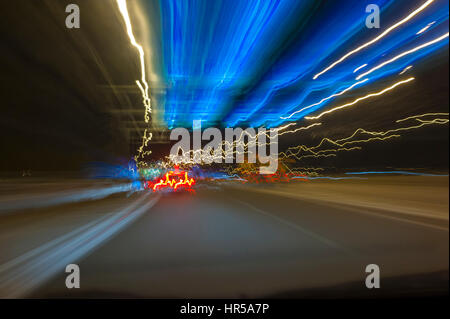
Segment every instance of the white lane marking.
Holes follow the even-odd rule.
[[[97,224],[108,217],[108,215],[105,215],[82,226],[69,233],[56,238],[15,258],[6,262],[0,266],[0,277],[3,272],[7,271],[11,268],[15,267],[24,262],[40,254],[66,240],[71,238]]]
[[[159,200],[159,195],[154,197],[146,203],[138,207],[136,207],[148,198],[148,193],[139,198],[126,208],[118,213],[110,214],[106,218],[101,218],[80,228],[72,232],[70,236],[64,235],[42,246],[28,252],[0,266],[0,298],[18,298],[30,293],[40,285],[66,266],[67,264],[75,262],[105,242],[139,217]]]
[[[431,228],[442,231],[449,232],[449,229],[445,227],[427,223],[415,221],[404,218],[396,217],[374,212],[362,211],[363,208],[351,207],[350,205],[349,207],[345,207],[345,209],[353,211],[353,212],[367,215],[386,219],[389,219],[406,223],[408,223]],[[331,203],[330,206],[332,205]],[[338,205],[340,204],[335,204]]]
[[[390,219],[394,220],[418,225],[435,229],[437,230],[449,232],[449,229],[445,227],[427,223],[414,221],[404,218],[389,216],[382,214],[373,212],[369,212],[361,211],[365,207],[349,204],[344,204],[337,202],[325,200],[315,200],[294,194],[270,190],[257,190],[255,189],[251,191],[269,194],[277,195],[289,198],[303,200],[313,203],[316,201],[322,202],[325,205],[331,206],[336,205],[345,205],[345,207],[340,206],[341,209],[347,209],[357,213],[375,216],[381,218]],[[444,219],[431,217],[423,214],[419,214],[411,213],[410,216],[414,216],[430,218],[440,220]],[[403,214],[407,213],[394,211],[394,213]],[[383,209],[375,207],[367,207],[374,209]],[[390,211],[386,211],[387,213]]]
[[[308,230],[295,223],[286,220],[270,213],[256,207],[246,202],[235,199],[231,199],[234,201],[246,206],[259,213],[272,218],[283,224],[302,232],[315,239],[327,245],[337,249],[342,250],[350,254],[355,254],[355,252],[347,248],[343,247],[335,242],[316,233]]]

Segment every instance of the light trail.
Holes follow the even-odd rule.
[[[228,156],[236,154],[248,154],[253,153],[244,148],[258,144],[256,137],[263,134],[268,134],[265,132],[260,132],[252,136],[249,132],[243,131],[239,137],[239,138],[232,142],[224,141],[218,146],[218,153],[211,154],[212,148],[205,150],[201,149],[195,150],[185,150],[181,147],[178,148],[176,155],[169,155],[169,161],[177,165],[182,164],[198,164],[195,160],[199,155],[201,162],[208,162],[212,163],[217,160],[225,160]],[[316,126],[319,126],[323,123],[314,123],[305,127],[301,127],[293,130],[282,132],[278,136],[295,133],[299,131],[307,130]],[[253,139],[245,143],[244,140],[244,133]],[[296,123],[291,123],[277,129],[279,131],[295,124]],[[261,146],[269,145],[276,142],[273,141],[259,144]],[[242,151],[238,151],[237,146],[241,146],[244,150]],[[269,137],[269,139],[273,139],[275,137]],[[232,151],[228,151],[231,146]],[[181,155],[178,155],[181,152]]]
[[[420,117],[429,116],[449,116],[449,113],[426,113],[424,114],[416,115],[412,116],[402,119],[396,121],[396,123],[409,120],[411,119],[415,119]]]
[[[441,119],[437,118],[439,119],[429,120],[415,119],[418,121],[425,124],[445,124],[449,122],[449,120],[447,119]]]
[[[428,0],[418,8],[413,11],[407,16],[398,22],[388,28],[378,36],[355,49],[349,52],[336,61],[331,64],[327,67],[318,73],[313,77],[314,80],[329,70],[346,59],[350,56],[356,53],[378,41],[403,24],[410,20],[415,16],[422,11],[431,4],[435,0]]]
[[[286,131],[279,134],[279,136],[281,136],[285,134],[290,134],[295,133],[302,130],[306,130],[312,128],[312,127],[321,125],[323,123],[315,123],[308,126],[304,127],[302,127],[289,131]]]
[[[341,147],[343,148],[334,149],[330,149],[322,150],[315,152],[313,152],[315,154],[310,154],[306,156],[313,156],[315,157],[321,154],[333,152],[342,151],[349,151],[357,149],[361,149],[361,147],[353,147],[349,148]],[[300,149],[295,153],[289,150],[290,154],[294,156],[299,154],[302,149]],[[311,149],[308,150],[312,153]],[[282,153],[279,154],[283,154],[283,151]],[[285,152],[284,154],[286,154]]]
[[[416,35],[418,35],[424,32],[433,25],[436,21],[434,21],[430,23],[426,26],[417,32]]]
[[[151,154],[151,151],[143,151],[144,147],[147,147],[149,142],[150,141],[152,137],[152,133],[149,133],[149,135],[147,135],[147,127],[144,131],[144,133],[142,139],[142,143],[138,150],[138,156],[137,154],[134,158],[137,163],[138,159],[150,154]]]
[[[290,169],[287,165],[284,165],[291,175],[301,175],[302,177],[311,176],[319,176],[319,174],[315,171],[321,171],[325,169],[321,168],[305,168],[299,167]]]
[[[371,142],[376,140],[380,141],[384,141],[393,138],[400,137],[400,135],[391,135],[386,137],[375,137],[362,140],[351,141],[340,144],[328,138],[323,138],[320,143],[316,146],[312,147],[308,147],[301,145],[289,148],[286,152],[279,153],[280,158],[288,158],[293,157],[299,160],[310,157],[318,158],[321,157],[328,157],[333,155],[336,156],[336,154],[322,154],[326,153],[359,150],[363,149],[359,146],[356,146],[348,148],[344,146],[348,144],[362,143],[366,143]],[[335,149],[330,149],[315,151],[313,150],[323,145],[322,144],[327,141],[339,147]],[[302,151],[306,152],[310,152],[314,154],[303,155],[299,157],[298,154]],[[295,152],[292,152],[296,149],[299,149]]]
[[[448,123],[449,121],[450,120],[442,119],[436,119],[428,121],[423,121],[421,124],[414,126],[398,128],[399,129],[392,129],[382,132],[374,132],[368,131],[362,128],[358,128],[352,135],[346,138],[336,140],[335,142],[338,143],[348,140],[354,137],[359,133],[368,134],[368,135],[377,136],[384,136],[393,133],[402,131],[406,131],[420,128],[427,125],[436,124],[442,125]]]
[[[283,152],[279,154],[279,158],[281,159],[293,157],[297,160],[299,161],[303,159],[304,158],[308,158],[312,157],[316,158],[325,157],[336,157],[336,154],[313,154],[303,155],[299,157],[297,152],[297,154],[292,153],[290,154],[289,155]]]
[[[272,139],[273,139],[277,136],[269,136],[267,132],[261,132],[255,135],[256,136],[251,136],[251,134],[245,131],[244,130],[241,134],[240,138],[230,143],[226,141],[223,141],[222,145],[226,145],[230,146],[232,144],[247,146],[256,143],[256,137],[261,135],[266,134],[267,138]],[[290,134],[298,132],[298,131],[307,130],[313,127],[321,125],[323,123],[314,123],[305,127],[296,128],[296,129],[283,132],[278,134],[278,137],[286,134]],[[243,140],[243,135],[246,134],[254,141],[250,141],[246,144],[242,142]],[[289,123],[289,124],[279,128],[277,128],[277,132],[278,131],[285,129],[290,126],[297,124],[295,123]],[[261,145],[269,145],[273,142],[268,142],[270,143],[260,144]]]
[[[443,40],[449,36],[449,35],[448,31],[447,33],[435,39],[418,46],[412,49],[406,51],[400,54],[389,60],[379,64],[368,71],[359,75],[360,76],[356,77],[357,80],[373,72],[374,71],[379,69],[386,65],[395,61],[407,55],[415,52],[421,49],[436,43]]]
[[[363,143],[367,143],[373,141],[384,141],[393,138],[401,137],[401,135],[388,135],[390,136],[378,137],[379,136],[366,139],[353,141],[343,142],[345,143],[339,144],[343,146],[348,144]]]
[[[344,104],[323,112],[317,116],[313,116],[305,117],[305,119],[312,120],[321,118],[323,115],[331,113],[340,109],[341,109],[354,105],[359,102],[366,99],[376,96],[378,96],[382,95],[387,92],[392,90],[396,87],[403,84],[407,83],[415,79],[414,77],[407,78],[409,79],[399,81],[388,87],[379,92],[367,94],[368,95],[358,98],[352,102]]]
[[[353,73],[355,73],[359,70],[367,66],[369,64],[365,63],[367,64],[364,64],[360,66],[355,69],[354,69]]]
[[[249,142],[245,143],[243,141],[239,140],[233,141],[233,143],[230,143],[226,141],[223,141],[222,146],[232,146],[230,145],[241,146],[246,147],[251,146],[257,143],[257,141],[255,137],[253,137]],[[291,134],[295,133],[299,131],[307,130],[316,126],[319,126],[323,124],[321,123],[314,123],[305,127],[301,127],[293,130],[287,131],[281,132],[283,133],[278,134],[278,137],[286,134]],[[271,141],[269,142],[259,144],[257,145],[263,146],[272,145],[270,144],[275,143]],[[284,129],[292,124],[296,125],[294,124],[296,123],[291,123],[283,127]],[[274,137],[276,136],[272,137],[267,136],[271,139],[276,138]],[[247,133],[247,135],[249,135],[250,136],[251,135]],[[277,130],[281,130],[281,128]],[[260,135],[259,133],[258,136]]]
[[[404,74],[406,72],[413,67],[411,66],[413,65],[410,65],[406,67],[398,74],[400,75]]]
[[[354,133],[347,137],[334,140],[324,137],[317,146],[309,147],[302,145],[291,147],[285,152],[281,152],[280,156],[288,158],[290,157],[294,157],[299,160],[306,157],[320,157],[316,156],[324,153],[342,151],[349,151],[357,148],[345,148],[346,145],[358,143],[366,143],[374,141],[382,141],[402,136],[397,134],[389,135],[389,134],[417,129],[427,125],[436,124],[442,125],[448,123],[449,119],[435,119],[426,121],[418,119],[418,117],[422,117],[426,115],[448,115],[448,113],[428,113],[426,114],[418,115],[395,121],[398,122],[410,119],[415,119],[422,123],[421,124],[413,126],[397,128],[398,129],[391,129],[386,131],[376,132],[368,131],[362,128],[358,128]],[[331,149],[316,151],[315,150],[323,145],[326,141],[338,147],[337,149]],[[366,139],[353,140],[358,134],[366,134],[374,136]],[[297,156],[301,151],[314,153],[312,154],[306,155],[299,157]],[[297,150],[296,152],[292,150]]]
[[[345,147],[349,145],[367,143],[377,141],[386,141],[395,138],[401,137],[401,135],[393,133],[418,129],[427,125],[436,124],[442,125],[447,124],[450,120],[437,118],[430,120],[423,120],[419,118],[432,115],[437,116],[448,115],[448,113],[426,113],[395,121],[397,123],[411,119],[415,119],[421,123],[413,126],[404,127],[377,132],[369,131],[362,128],[356,129],[350,136],[334,140],[326,137],[321,140],[318,145],[310,147],[303,145],[289,147],[287,151],[279,153],[279,159],[294,158],[299,161],[305,158],[320,158],[335,157],[337,152],[348,151],[361,150],[362,146]],[[220,149],[220,155],[212,154],[201,150],[195,151],[189,151],[189,156],[184,158],[183,164],[196,164],[192,156],[192,160],[190,154],[200,153],[203,162],[209,157],[212,163],[216,159],[225,159],[227,153]],[[336,148],[316,150],[322,146],[327,142],[336,146]],[[368,138],[351,140],[360,134],[366,134],[372,136]],[[232,154],[241,154],[246,152],[239,152],[236,150]],[[286,166],[291,173],[295,175],[295,170],[290,169]],[[300,152],[311,153],[299,156]],[[306,129],[312,126],[299,128]],[[173,158],[171,162],[176,162]],[[321,123],[313,123],[317,125]],[[315,170],[323,170],[319,168]],[[186,156],[186,151],[183,155]]]
[[[143,103],[145,107],[145,111],[144,115],[145,123],[149,123],[150,119],[151,107],[151,101],[149,95],[149,86],[147,82],[146,77],[145,55],[143,47],[137,42],[134,36],[132,26],[128,12],[126,0],[116,0],[119,10],[123,18],[131,45],[137,49],[139,53],[140,66],[141,74],[141,80],[136,80],[136,83],[141,92],[142,96]],[[138,159],[146,155],[151,154],[151,151],[143,151],[144,147],[147,146],[152,137],[151,133],[147,134],[147,129],[145,129],[144,134],[142,138],[142,144],[138,150],[138,154],[134,157],[136,162],[139,163]]]
[[[364,79],[364,80],[357,82],[353,84],[347,88],[340,92],[329,96],[325,98],[324,98],[318,102],[305,107],[299,110],[294,112],[288,116],[286,117],[279,117],[282,119],[288,119],[292,117],[294,115],[305,110],[314,106],[316,106],[324,102],[325,101],[337,96],[339,96],[347,92],[356,86],[365,82],[369,80],[368,79]]]
[[[174,172],[170,171],[165,174],[165,180],[161,179],[160,178],[159,182],[154,184],[152,188],[154,192],[155,191],[159,188],[160,189],[166,187],[172,188],[174,190],[181,186],[186,186],[190,187],[195,183],[195,179],[191,178],[189,180],[187,172],[184,172],[184,180],[180,177],[177,181],[174,177],[173,179]]]
[[[257,133],[253,136],[248,132],[245,130],[244,129],[241,133],[241,134],[237,140],[236,138],[236,142],[242,140],[244,137],[244,133],[252,139],[256,139],[259,136],[265,134],[267,138],[272,139],[275,137],[271,137],[267,132],[261,132]],[[284,130],[285,129],[291,126],[296,125],[296,123],[290,123],[278,128],[275,129],[278,131]],[[225,141],[224,141],[225,143],[227,142]]]
[[[415,118],[422,123],[418,125],[387,130],[387,131],[376,132],[368,131],[362,128],[358,128],[349,137],[333,140],[324,137],[317,146],[309,147],[303,145],[287,148],[289,149],[285,152],[278,153],[282,157],[288,158],[292,156],[299,160],[306,157],[324,157],[323,153],[343,151],[350,151],[362,148],[357,146],[349,148],[344,147],[347,145],[372,142],[373,141],[383,141],[402,136],[397,134],[391,134],[403,131],[407,131],[420,128],[427,125],[436,124],[442,125],[450,121],[446,119],[435,119],[426,121],[424,120],[417,119],[417,117],[422,117],[426,115],[448,115],[448,113],[428,113],[426,114],[412,116],[408,118],[395,121],[398,122]],[[220,147],[220,155],[212,155],[204,150],[188,151],[187,152],[180,148],[184,161],[175,161],[173,157],[169,159],[177,164],[181,163],[188,164],[197,164],[194,160],[195,154],[200,155],[203,162],[210,160],[212,162],[217,159],[225,159],[229,154]],[[322,146],[326,141],[338,147],[335,149],[329,149],[316,151],[316,149]],[[367,134],[373,136],[366,139],[352,140],[359,134]],[[304,155],[300,157],[296,156],[302,151],[306,152],[310,152],[313,154]],[[245,154],[245,151],[239,152],[237,149],[230,154]],[[296,129],[298,130],[311,128],[313,125]],[[247,147],[250,143],[250,142],[242,144]],[[295,130],[284,133],[293,133]],[[319,125],[322,123],[314,123],[314,125]],[[298,150],[295,152],[292,150]]]
[[[145,121],[148,122],[149,120],[149,114],[147,114],[151,112],[151,107],[150,100],[148,92],[149,86],[146,80],[145,61],[145,56],[143,48],[136,40],[134,36],[130,19],[127,7],[126,0],[116,0],[120,12],[124,20],[126,27],[128,36],[132,45],[137,49],[139,53],[141,73],[141,81],[137,80],[136,79],[136,83],[141,91],[143,98],[144,105],[146,106],[146,114]]]

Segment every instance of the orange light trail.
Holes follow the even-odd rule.
[[[180,178],[179,178],[178,182],[175,178],[171,177],[174,173],[173,171],[172,171],[165,173],[165,180],[162,179],[152,187],[153,191],[156,191],[157,188],[168,187],[172,188],[172,189],[176,190],[178,187],[187,185],[187,186],[191,187],[195,182],[196,181],[192,178],[189,179],[188,176],[187,172],[184,173],[184,179]]]

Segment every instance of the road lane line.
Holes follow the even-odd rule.
[[[84,231],[75,230],[72,237],[68,238],[64,235],[54,240],[57,244],[49,245],[45,244],[42,249],[37,248],[0,266],[3,271],[0,274],[0,298],[17,298],[25,296],[63,269],[68,264],[75,262],[104,243],[126,227],[129,224],[138,218],[155,204],[159,200],[160,196],[155,196],[150,200],[142,205],[139,205],[145,200],[149,198],[148,194],[145,194],[130,205],[118,213],[108,214],[106,219],[89,227],[85,231],[86,225],[80,227]],[[11,265],[17,265],[10,271],[4,271],[11,268]]]
[[[356,255],[354,251],[344,247],[331,240],[320,235],[314,232],[308,230],[295,223],[291,222],[272,214],[254,206],[248,203],[237,199],[231,198],[231,200],[239,203],[248,207],[257,212],[268,217],[270,217],[285,225],[295,229],[302,232],[315,239],[329,246],[346,252],[347,254]]]
[[[45,243],[45,244],[39,246],[23,254],[4,263],[0,265],[0,275],[11,268],[17,267],[17,266],[38,255],[65,241],[90,228],[104,220],[110,216],[106,215],[94,220],[82,226],[67,234],[58,237]]]
[[[330,206],[337,206],[342,209],[343,208],[358,213],[362,214],[369,215],[381,218],[394,220],[403,222],[422,226],[432,228],[437,230],[449,232],[449,228],[445,227],[423,222],[414,221],[409,219],[391,216],[374,212],[362,211],[361,210],[368,207],[354,205],[350,204],[345,204],[337,202],[324,200],[315,200],[296,195],[297,194],[278,192],[280,191],[266,190],[258,190],[254,189],[250,191],[268,194],[276,195],[297,200],[302,200],[323,205]],[[393,211],[393,213],[399,214],[403,214],[411,216],[424,217],[433,219],[442,220],[434,217],[420,214],[405,214],[407,213]],[[374,207],[375,208],[369,207],[367,208],[383,210],[382,209]],[[386,213],[390,213],[387,210]]]
[[[425,227],[427,227],[442,231],[449,232],[449,229],[445,227],[431,224],[427,223],[410,220],[409,219],[396,217],[374,212],[364,211],[362,211],[363,207],[360,208],[349,205],[349,207],[344,207],[348,210],[350,210],[353,212],[366,215],[373,216],[384,219],[388,219],[398,221],[405,223],[408,223]],[[334,204],[330,204],[331,207]],[[339,203],[335,205],[339,206]]]

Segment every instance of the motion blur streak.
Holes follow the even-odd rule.
[[[146,79],[146,73],[145,56],[143,47],[137,42],[134,36],[130,19],[128,12],[126,0],[116,0],[121,14],[124,20],[126,27],[128,36],[132,45],[137,48],[139,54],[141,74],[141,82],[138,80],[135,81],[140,90],[142,95],[143,103],[145,107],[144,117],[145,123],[149,123],[150,119],[150,113],[152,112],[151,105],[151,101],[149,95],[149,86]],[[135,161],[140,164],[139,159],[151,154],[152,150],[144,151],[144,147],[147,147],[149,142],[152,138],[152,133],[148,132],[148,128],[145,128],[144,133],[142,137],[142,142],[141,146],[137,149],[138,154],[134,156]]]
[[[238,151],[237,146],[247,147],[252,146],[257,144],[261,146],[270,145],[274,143],[279,143],[269,140],[276,138],[276,135],[271,136],[265,131],[259,132],[254,135],[244,129],[239,137],[232,142],[225,140],[224,139],[218,147],[219,154],[210,155],[209,150],[185,150],[181,147],[178,148],[177,154],[181,151],[182,160],[177,160],[178,155],[170,155],[169,160],[177,165],[182,163],[187,164],[195,164],[194,160],[195,156],[200,156],[202,162],[213,162],[216,160],[224,160],[229,154],[245,154],[247,151]],[[284,130],[289,127],[295,125],[295,123],[291,123],[275,129],[282,132],[277,134],[280,136],[287,134],[291,134],[310,129],[316,126],[319,126],[323,123],[317,123],[287,131],[283,131]],[[262,135],[266,135],[270,142],[260,143],[259,144],[257,138]],[[228,148],[236,146],[236,151],[226,151]],[[245,144],[245,136],[249,136],[249,141]]]
[[[358,134],[359,133],[367,134],[376,136],[379,135],[383,136],[389,134],[396,132],[402,131],[406,131],[420,128],[426,125],[437,124],[445,124],[449,122],[449,120],[441,119],[435,119],[433,120],[424,122],[421,124],[415,126],[405,127],[395,129],[391,129],[384,132],[371,132],[361,128],[358,128],[355,132],[355,133],[350,136],[346,138],[336,140],[335,142],[339,143],[343,141],[345,141],[352,138]]]
[[[279,143],[270,140],[275,138],[277,136],[270,136],[265,132],[260,132],[254,135],[244,130],[238,138],[232,142],[222,141],[218,148],[218,153],[210,154],[209,150],[185,150],[181,147],[178,148],[177,154],[181,151],[182,160],[179,160],[177,155],[170,155],[169,160],[177,165],[182,164],[194,164],[196,163],[194,159],[196,156],[200,156],[201,161],[211,163],[217,160],[225,160],[230,154],[239,154],[252,153],[245,149],[241,151],[237,148],[240,146],[244,148],[255,145],[264,146],[270,145],[274,143]],[[278,136],[295,133],[302,131],[308,130],[314,127],[322,125],[322,123],[314,123],[310,125],[279,133]],[[269,142],[262,143],[258,143],[257,137],[265,134],[267,138],[269,138]],[[278,131],[283,130],[295,123],[291,123],[277,129]],[[246,144],[244,140],[245,135],[249,136],[249,140]],[[236,147],[236,149],[232,151],[226,149],[231,148]]]
[[[419,117],[430,116],[439,116],[444,115],[442,116],[447,116],[450,114],[448,113],[426,113],[424,114],[416,115],[412,116],[402,119],[395,121],[397,122],[408,121],[406,120],[414,119]]]
[[[424,32],[432,26],[435,22],[436,21],[434,21],[430,23],[416,33],[417,35],[422,33]]]
[[[359,102],[360,101],[367,99],[371,97],[383,95],[385,93],[393,89],[398,86],[409,82],[415,79],[414,77],[410,77],[410,78],[403,80],[399,81],[388,87],[380,91],[375,93],[371,93],[365,96],[358,98],[352,102],[342,105],[333,108],[327,111],[325,111],[316,116],[309,116],[305,117],[305,119],[312,120],[321,118],[323,115],[331,113],[337,110],[351,106]]]
[[[365,130],[366,129],[360,128],[356,129],[353,134],[347,137],[334,140],[326,137],[322,139],[318,145],[312,147],[308,147],[304,145],[289,147],[286,152],[282,152],[279,154],[281,158],[295,157],[298,161],[304,158],[316,157],[316,158],[325,156],[321,153],[344,151],[360,150],[361,147],[344,148],[347,144],[366,143],[374,141],[383,141],[401,136],[397,134],[389,135],[390,134],[403,131],[408,131],[418,129],[428,125],[438,124],[439,125],[443,125],[449,123],[449,119],[442,119],[422,120],[418,118],[433,115],[448,115],[448,113],[428,113],[426,114],[417,115],[402,119],[395,122],[402,122],[411,119],[417,119],[421,124],[413,126],[404,127],[377,132]],[[319,148],[326,142],[336,145],[339,148],[333,149],[328,149],[317,151],[315,150]],[[375,136],[366,139],[352,140],[352,139],[361,134],[366,134],[370,136]],[[301,151],[306,152],[310,152],[313,154],[304,155],[299,157],[298,155]],[[330,154],[327,156],[335,156],[335,154]]]
[[[436,43],[443,40],[449,36],[449,35],[448,31],[447,33],[435,39],[418,46],[410,50],[405,51],[391,59],[380,64],[372,68],[366,72],[361,74],[356,78],[357,80],[373,72],[374,71],[379,69],[386,65],[395,61],[407,55],[415,52],[421,49]]]
[[[60,191],[55,194],[41,194],[33,198],[22,196],[17,196],[10,199],[1,201],[0,213],[21,210],[25,209],[45,207],[70,203],[74,203],[89,200],[95,200],[108,197],[113,194],[127,192],[131,191],[133,187],[132,183],[125,183],[127,184],[116,185],[107,187],[65,191]]]
[[[448,21],[448,5],[442,0],[429,1],[419,0],[403,5],[393,0],[373,0],[382,12],[383,22],[381,30],[369,30],[364,27],[366,2],[354,0],[331,2],[286,0],[282,1],[192,1],[142,1],[142,16],[146,16],[155,36],[151,44],[158,59],[151,59],[160,62],[159,82],[152,87],[152,125],[157,124],[170,130],[176,127],[192,128],[192,120],[200,120],[204,126],[225,127],[261,127],[274,128],[282,126],[288,121],[297,121],[327,106],[339,97],[351,96],[351,90],[373,90],[373,85],[400,72],[413,63],[419,71],[421,65],[418,61],[437,53],[443,53],[444,40],[410,54],[371,74],[370,79],[355,85],[355,78],[363,71],[380,63],[386,57],[414,46],[416,41],[426,41],[443,33]],[[316,80],[312,80],[313,74],[332,62],[337,54],[346,58]],[[132,23],[135,15],[128,2]],[[426,25],[431,26],[416,36]],[[162,55],[156,53],[159,48]]]
[[[408,21],[423,10],[435,0],[429,0],[426,2],[403,19],[388,28],[378,36],[346,54],[326,68],[315,75],[314,75],[313,79],[317,79],[321,74],[323,74],[335,66],[343,61],[348,57],[358,52],[374,43],[378,41],[384,37],[392,31]]]
[[[285,134],[289,134],[299,132],[297,131],[307,130],[315,126],[318,126],[322,124],[323,123],[314,123],[305,127],[301,127],[293,130],[287,131],[285,131],[279,134],[279,136],[281,136]]]
[[[363,68],[367,66],[369,64],[366,63],[356,68],[353,72],[354,73]]]
[[[404,74],[406,72],[412,68],[411,64],[410,66],[405,67],[399,74],[400,75]]]
[[[292,117],[294,115],[307,109],[320,104],[327,100],[328,100],[334,97],[339,96],[347,92],[356,86],[365,82],[369,80],[370,79],[364,79],[364,80],[357,82],[353,84],[347,88],[340,92],[332,95],[328,97],[324,98],[318,102],[305,107],[293,113],[287,117],[280,117],[283,119],[288,119]]]
[[[243,101],[239,100],[225,119],[226,124],[231,126],[243,123],[249,123],[254,126],[264,125],[277,127],[287,120],[300,120],[312,113],[327,106],[333,99],[327,99],[320,104],[315,105],[318,101],[342,91],[354,83],[355,76],[370,66],[379,64],[386,57],[417,45],[416,41],[428,41],[428,38],[435,38],[448,30],[448,6],[445,1],[439,0],[425,6],[422,1],[415,1],[414,5],[419,2],[418,8],[423,5],[422,9],[426,6],[426,13],[418,14],[392,31],[382,39],[339,64],[316,80],[311,80],[314,70],[331,60],[334,54],[342,54],[347,46],[351,46],[374,33],[379,34],[386,30],[384,25],[393,25],[400,20],[391,15],[398,2],[390,1],[373,3],[379,5],[385,19],[379,32],[363,28],[364,20],[355,22],[363,16],[351,16],[354,11],[364,11],[364,2],[337,2],[336,6],[344,3],[349,6],[344,9],[349,14],[343,17],[340,13],[343,8],[335,8],[330,1],[324,4],[330,13],[329,19],[333,21],[328,23],[324,17],[314,17],[322,22],[299,31],[300,36],[292,38],[293,48],[286,51],[281,60],[274,63],[270,70],[249,92],[244,94]],[[402,71],[405,67],[438,51],[441,52],[447,41],[441,41],[404,57],[373,73],[369,80],[359,86],[359,90],[369,86]],[[431,21],[437,21],[417,37],[416,32]],[[299,106],[309,105],[312,106],[298,113]],[[334,37],[328,36],[330,29],[336,30]],[[315,47],[314,53],[306,48]],[[405,12],[401,11],[401,18],[405,17]],[[302,47],[301,43],[310,43]]]
[[[119,232],[138,218],[149,209],[158,201],[159,197],[154,195],[149,201],[149,194],[143,194],[128,207],[121,211],[101,217],[67,234],[52,240],[12,260],[0,265],[0,298],[18,298],[30,293],[34,289],[53,276],[68,264],[75,260],[80,259]]]
[[[140,89],[142,93],[143,98],[143,102],[146,108],[145,117],[145,121],[148,122],[149,120],[149,114],[151,111],[151,105],[149,96],[148,92],[149,88],[146,78],[146,72],[144,51],[142,46],[136,42],[133,32],[132,27],[129,16],[127,7],[126,0],[116,0],[121,14],[124,20],[126,27],[128,36],[129,36],[131,44],[136,47],[139,53],[141,73],[141,81],[145,87],[142,87],[142,84],[137,80],[136,82]]]
[[[290,150],[288,150],[289,155],[283,152],[278,156],[282,159],[293,157],[299,161],[305,158],[309,158],[313,157],[316,158],[325,157],[336,156],[336,154],[321,154],[324,153],[336,152],[347,151],[359,150],[362,148],[360,147],[356,146],[350,148],[340,147],[336,149],[332,149],[322,150],[318,151],[313,154],[298,156],[299,152],[303,149],[300,149],[295,153]],[[396,137],[398,136],[393,136]]]

